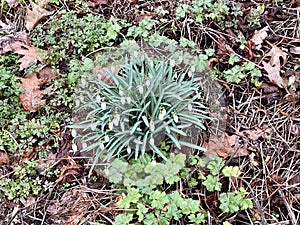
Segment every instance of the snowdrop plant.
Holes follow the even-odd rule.
[[[201,147],[192,143],[181,141],[179,136],[186,136],[185,129],[193,125],[202,129],[206,129],[202,121],[210,118],[205,115],[205,106],[200,102],[199,83],[193,76],[187,79],[187,74],[178,74],[174,72],[172,65],[165,62],[154,62],[150,60],[146,60],[141,64],[129,63],[121,68],[118,74],[114,74],[107,70],[107,75],[114,81],[114,85],[109,85],[100,79],[92,81],[94,88],[89,88],[86,98],[81,108],[87,110],[83,121],[74,125],[73,128],[80,128],[84,130],[81,140],[86,147],[82,150],[88,151],[95,150],[95,160],[109,160],[113,158],[120,158],[125,157],[138,159],[138,157],[147,153],[157,155],[166,160],[165,156],[158,147],[162,141],[173,144],[180,150],[182,146],[186,146],[200,150],[205,150]]]

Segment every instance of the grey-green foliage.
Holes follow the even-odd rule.
[[[79,112],[86,112],[86,116],[79,122],[71,127],[83,129],[84,133],[81,139],[88,146],[82,150],[89,151],[96,148],[96,160],[100,157],[108,160],[114,157],[132,157],[136,159],[149,150],[165,159],[165,157],[157,146],[165,139],[180,149],[182,145],[194,148],[200,150],[204,149],[197,145],[179,140],[177,135],[187,136],[183,129],[193,125],[204,130],[203,119],[209,119],[203,110],[205,106],[200,102],[199,83],[196,78],[185,79],[186,74],[178,74],[173,71],[173,67],[165,62],[154,62],[150,60],[146,60],[140,64],[130,62],[123,67],[117,75],[107,71],[108,76],[114,81],[115,85],[110,85],[99,79],[93,79],[88,87],[88,80],[83,80],[83,87],[82,92],[85,97],[82,100]]]

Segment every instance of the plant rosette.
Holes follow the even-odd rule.
[[[95,62],[90,59],[86,59],[83,66],[85,70],[81,82],[79,90],[80,95],[76,101],[77,109],[75,115],[75,122],[71,127],[73,136],[79,139],[82,146],[81,151],[92,152],[94,161],[92,167],[99,161],[109,161],[114,158],[134,158],[143,157],[146,153],[166,160],[166,152],[161,150],[159,147],[163,141],[168,145],[174,145],[180,150],[184,147],[202,151],[204,148],[186,138],[189,134],[185,131],[192,127],[198,131],[205,130],[204,120],[211,120],[203,103],[199,77],[195,76],[197,72],[197,65],[189,65],[187,60],[184,68],[180,70],[172,56],[168,57],[150,57],[144,52],[132,45],[130,49],[123,56],[121,61],[110,62],[109,67],[98,64],[99,60]],[[78,146],[74,146],[75,151]]]

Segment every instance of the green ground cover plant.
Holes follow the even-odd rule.
[[[9,200],[13,200],[16,202],[18,202],[22,196],[22,198],[26,198],[29,196],[33,195],[37,195],[41,190],[42,189],[41,184],[42,183],[40,179],[37,175],[37,172],[34,167],[37,165],[36,161],[32,160],[25,160],[24,163],[16,167],[15,168],[14,172],[14,176],[13,178],[9,178],[5,177],[0,179],[0,185],[1,189]]]
[[[294,29],[296,10],[299,5],[297,1],[235,1],[215,0],[167,1],[61,1],[55,0],[34,2],[39,10],[29,2],[0,0],[0,50],[6,55],[0,55],[0,189],[3,194],[0,199],[0,223],[16,223],[21,220],[28,224],[40,223],[59,224],[69,216],[79,223],[100,224],[200,224],[213,223],[226,225],[235,224],[269,224],[285,222],[298,225],[299,204],[296,200],[298,174],[297,154],[298,144],[298,105],[297,45],[292,40],[300,35]],[[202,143],[209,143],[214,135],[210,120],[215,114],[212,106],[203,101],[204,94],[195,77],[206,73],[208,67],[212,68],[211,75],[225,89],[227,118],[224,133],[232,137],[239,135],[238,144],[246,143],[243,154],[237,158],[233,154],[227,162],[220,158],[204,156]],[[47,104],[34,112],[26,112],[18,98],[23,91],[19,79],[50,65],[58,70],[59,76],[41,87]],[[49,51],[46,62],[31,62],[30,67],[23,70],[19,69],[19,60],[24,57],[5,50],[7,42],[12,46],[19,40],[27,45]],[[264,71],[264,62],[271,62],[275,56],[268,54],[272,46],[277,46],[282,57],[287,53],[289,59],[286,65],[279,63],[278,78],[283,79],[282,87],[269,81],[269,72]],[[77,146],[101,161],[107,159],[108,168],[100,175],[98,170],[88,172],[84,151],[76,152]],[[24,26],[29,20],[25,17],[30,11],[34,14],[41,9],[53,12],[51,16],[45,15],[37,21],[38,26],[32,31],[25,30]],[[100,76],[96,72],[112,64],[118,67],[119,73],[106,72],[106,80],[89,80],[88,76]],[[201,135],[194,143],[181,140],[188,135],[184,130],[195,124]],[[267,31],[267,37],[262,35],[259,50],[252,36],[267,24],[271,32]],[[76,209],[72,208],[67,212],[58,205],[74,200]],[[179,152],[186,147],[193,149],[189,159]],[[124,62],[124,55],[136,56],[133,64]],[[148,50],[152,59],[145,62],[145,54],[141,51],[141,46]],[[52,202],[56,202],[57,221],[51,210]],[[77,117],[83,111],[84,122],[78,123]],[[76,104],[82,107],[79,114],[73,111]],[[30,199],[35,199],[34,207],[26,205]],[[259,131],[266,133],[252,141]],[[295,161],[290,166],[285,162],[290,159]],[[279,209],[272,207],[274,202],[280,205]],[[126,53],[116,51],[121,48],[126,48]],[[18,211],[15,215],[10,200]],[[271,126],[276,133],[267,132]],[[81,91],[89,94],[82,98]],[[82,135],[84,142],[77,141]]]
[[[198,224],[204,223],[207,219],[207,213],[200,203],[200,199],[184,198],[179,191],[166,191],[175,183],[190,176],[186,172],[190,170],[185,167],[186,156],[183,154],[176,155],[171,152],[166,163],[161,163],[154,160],[150,156],[146,156],[146,161],[140,157],[138,160],[133,160],[126,162],[125,160],[117,159],[112,162],[107,172],[110,182],[114,184],[117,189],[124,189],[122,200],[118,206],[126,212],[116,216],[114,224],[131,224],[137,220],[136,224],[169,224],[174,220],[178,220],[186,215],[190,222]],[[231,178],[240,176],[239,167],[225,166],[223,159],[216,157],[209,157],[203,158],[191,156],[190,161],[191,165],[197,166],[198,179],[194,179],[195,183],[190,187],[195,187],[202,185],[210,192],[219,192],[220,210],[225,213],[233,213],[242,210],[251,209],[253,206],[251,200],[246,198],[248,194],[242,186],[238,190],[226,192],[221,191],[222,184],[220,182],[221,177],[226,177]]]
[[[51,64],[55,65],[63,60],[75,58],[80,58],[81,55],[84,55],[104,46],[110,46],[119,42],[121,29],[129,25],[125,21],[112,17],[107,20],[101,16],[96,16],[92,14],[88,14],[80,18],[75,11],[68,11],[62,10],[59,17],[54,17],[48,25],[50,29],[44,29],[40,26],[37,26],[34,30],[32,39],[34,46],[46,48],[50,50],[47,61]]]

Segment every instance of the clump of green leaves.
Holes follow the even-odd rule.
[[[82,17],[78,17],[77,11],[60,11],[60,17],[56,18],[53,17],[47,27],[37,26],[33,32],[33,44],[38,47],[46,47],[50,52],[48,60],[49,63],[56,64],[60,61],[66,59],[66,57],[73,58],[79,58],[82,54],[86,54],[104,46],[110,46],[118,42],[118,37],[119,39],[121,29],[126,26],[125,21],[112,17],[108,20],[102,17],[94,15],[90,13]]]
[[[0,126],[5,126],[13,118],[20,113],[20,104],[18,100],[18,97],[22,90],[18,77],[19,73],[17,63],[19,56],[12,54],[8,54],[0,57],[0,75],[1,73],[0,80]]]
[[[244,62],[240,65],[236,63],[240,63],[240,58],[235,54],[231,54],[229,59],[228,62],[232,67],[222,72],[221,72],[217,70],[212,71],[212,73],[224,78],[226,82],[233,83],[238,83],[242,81],[244,79],[250,77],[251,81],[254,85],[259,87],[262,84],[255,79],[261,77],[262,77],[261,71],[255,67],[255,64],[251,62]]]
[[[260,19],[261,15],[264,13],[265,9],[265,5],[263,3],[262,5],[258,5],[257,8],[255,8],[251,7],[249,13],[248,18],[247,16],[247,21],[250,26],[252,25],[253,27],[253,25],[259,28],[260,26],[261,28]]]
[[[17,202],[22,197],[26,198],[31,195],[37,195],[40,191],[42,187],[41,186],[41,181],[37,175],[37,172],[34,167],[37,165],[36,161],[32,160],[25,160],[24,163],[14,168],[14,174],[12,178],[5,177],[0,180],[0,185],[2,192],[3,190],[5,195],[9,200],[13,200]]]
[[[243,187],[240,187],[239,190],[233,192],[225,193],[221,193],[219,197],[220,203],[220,208],[223,212],[228,213],[232,213],[237,212],[240,210],[245,210],[251,208],[253,208],[253,204],[251,200],[245,198],[248,194]]]
[[[175,155],[171,153],[167,161],[163,163],[158,163],[152,160],[149,156],[146,158],[146,162],[141,158],[130,163],[119,159],[116,159],[111,165],[109,169],[109,180],[118,187],[126,187],[125,196],[119,206],[121,208],[127,210],[131,210],[127,213],[119,214],[115,219],[115,225],[121,224],[124,225],[132,223],[134,221],[139,221],[134,224],[143,224],[148,225],[153,224],[170,224],[170,220],[178,220],[187,215],[189,222],[198,223],[203,223],[206,219],[206,213],[200,209],[199,201],[188,198],[184,198],[176,191],[168,193],[160,188],[165,183],[170,185],[179,180],[179,171],[185,167],[185,155],[181,154]]]
[[[130,26],[128,30],[126,35],[127,37],[131,37],[135,38],[138,36],[143,37],[141,38],[146,38],[146,39],[150,36],[150,32],[153,28],[158,22],[158,21],[148,18],[145,18],[140,22],[138,26],[132,25],[134,26]]]
[[[192,0],[190,4],[182,3],[178,3],[176,10],[176,19],[181,20],[186,18],[200,24],[205,24],[213,22],[224,29],[231,27],[237,30],[239,18],[237,17],[243,16],[243,13],[239,6],[235,1],[217,0],[216,1],[212,0]]]
[[[153,160],[151,161],[150,155],[145,155],[145,159],[132,160],[131,164],[119,159],[113,161],[109,168],[109,178],[110,182],[117,184],[122,184],[126,187],[130,187],[134,186],[140,188],[140,189],[151,190],[156,186],[161,185],[165,182],[168,184],[172,184],[179,180],[178,173],[185,165],[185,155],[181,154],[175,155],[172,152],[166,163],[160,163]]]
[[[222,184],[220,181],[221,177],[235,178],[239,176],[240,172],[238,167],[229,166],[225,166],[224,162],[221,158],[217,157],[209,157],[201,158],[197,156],[190,156],[190,164],[196,167],[198,171],[198,175],[197,179],[193,179],[194,186],[196,186],[200,183],[205,186],[206,189],[210,192],[216,191],[221,192]],[[240,210],[245,210],[253,207],[252,200],[245,198],[248,194],[243,187],[238,188],[240,189],[232,192],[220,193],[219,197],[220,203],[220,208],[224,213],[228,213],[228,212],[232,213],[237,212]],[[199,180],[199,182],[196,181]]]
[[[118,74],[114,74],[108,71],[107,72],[110,78],[114,81],[115,85],[109,85],[100,79],[92,81],[92,85],[86,86],[83,90],[84,98],[81,103],[80,112],[85,111],[87,115],[83,121],[71,127],[83,129],[86,132],[81,139],[83,143],[89,144],[82,150],[89,151],[96,148],[96,160],[100,157],[106,160],[116,157],[132,157],[136,159],[141,155],[144,156],[146,151],[151,150],[154,154],[166,159],[163,154],[157,146],[163,141],[176,145],[180,150],[182,145],[200,150],[204,149],[197,145],[179,140],[176,135],[188,135],[182,130],[193,125],[201,129],[205,129],[202,120],[211,118],[205,116],[204,105],[200,103],[199,83],[192,75],[189,80],[185,80],[186,74],[178,74],[173,71],[173,67],[165,62],[154,62],[150,60],[146,60],[140,64],[130,62],[123,67]],[[87,82],[83,79],[83,84]]]

